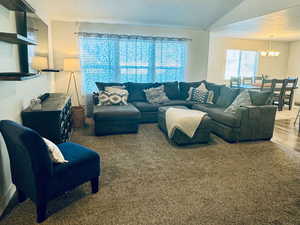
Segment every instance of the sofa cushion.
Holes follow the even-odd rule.
[[[240,91],[240,89],[236,89],[223,86],[220,91],[220,95],[217,100],[216,105],[227,108],[228,106],[232,104],[232,103],[239,93]]]
[[[164,89],[167,96],[170,100],[175,100],[179,99],[179,85],[177,81],[173,82],[169,82],[159,83],[154,84],[157,86],[164,85]]]
[[[137,102],[142,101],[146,102],[147,101],[146,96],[144,90],[147,89],[155,87],[157,87],[158,86],[154,83],[134,83],[130,82],[129,84],[128,82],[128,89],[129,93],[128,102],[132,102],[137,101]]]
[[[226,113],[224,112],[224,108],[218,108],[216,107],[212,108],[213,107],[207,109],[207,111],[208,115],[214,120],[227,126],[234,128],[239,128],[241,123],[239,117],[234,114],[230,113]]]
[[[203,81],[198,81],[200,82],[181,82],[179,83],[180,99],[182,100],[186,100],[189,96],[189,91],[191,87],[194,87],[195,88],[200,86]]]
[[[216,103],[220,95],[221,88],[226,86],[224,85],[220,85],[212,83],[205,81],[204,82],[206,87],[209,91],[213,91],[214,92],[213,103]]]
[[[139,119],[141,115],[140,114],[139,110],[134,106],[131,104],[127,104],[129,105],[124,105],[120,106],[116,105],[98,106],[95,106],[94,109],[94,120],[98,120],[96,121],[103,120],[135,120]]]
[[[271,104],[273,96],[273,95],[272,91],[261,91],[249,90],[250,97],[253,105],[258,106],[268,105]]]
[[[132,102],[132,103],[139,111],[144,112],[157,112],[159,107],[162,105],[158,104],[153,104],[146,102]]]
[[[167,102],[162,104],[153,104],[146,102],[132,102],[132,103],[136,108],[142,112],[157,112],[159,107],[166,106],[183,106],[190,107],[192,106],[192,102],[188,101],[178,100],[171,100]]]
[[[96,177],[100,175],[101,162],[99,154],[83,146],[73,143],[65,142],[67,143],[59,144],[58,146],[63,155],[65,159],[69,161],[68,163],[60,164],[55,164],[53,168],[53,174],[48,181],[47,187],[49,187],[47,194],[47,198],[50,199],[58,193],[63,192],[71,188],[75,185],[78,185],[86,181]]]
[[[221,109],[225,110],[225,108],[220,107],[214,104],[201,104],[197,103],[192,105],[192,109],[194,109],[199,110],[203,112],[207,112],[210,108],[223,108]]]
[[[190,107],[192,106],[192,102],[191,101],[177,100],[172,100],[167,102],[161,105],[164,106],[183,106]]]

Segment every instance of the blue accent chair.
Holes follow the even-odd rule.
[[[56,164],[51,161],[47,147],[40,135],[36,132],[12,121],[4,120],[0,122],[0,129],[7,147],[10,161],[12,180],[16,187],[18,195],[19,202],[22,202],[29,198],[36,204],[37,222],[40,223],[46,219],[47,202],[64,193],[88,181],[91,181],[92,193],[97,193],[99,188],[100,164],[100,156],[95,152],[78,144],[70,143],[64,143],[58,145],[63,155],[69,162],[62,164]]]

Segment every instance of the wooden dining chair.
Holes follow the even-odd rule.
[[[255,76],[254,79],[254,83],[262,83],[263,79],[265,78],[264,75],[260,75],[262,76]]]
[[[265,77],[262,81],[261,87],[261,91],[270,91],[274,92],[274,89],[276,85],[276,83],[275,79],[265,79]]]
[[[289,110],[291,110],[293,105],[294,95],[295,89],[297,88],[298,78],[288,78],[287,80],[285,96],[284,97],[284,105],[288,105],[289,106]]]
[[[288,79],[274,79],[273,96],[273,104],[278,106],[278,110],[281,111],[283,110],[284,104],[284,100],[286,92],[287,80]]]
[[[231,77],[230,82],[230,87],[233,88],[239,88],[241,84],[241,78],[239,77]]]
[[[242,82],[243,85],[253,85],[253,77],[243,77]]]

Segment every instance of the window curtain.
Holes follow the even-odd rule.
[[[81,64],[83,75],[84,89],[87,94],[97,90],[95,82],[137,82],[141,83],[152,82],[183,81],[185,77],[186,51],[187,47],[187,39],[136,36],[103,34],[83,33],[79,33],[80,53]]]

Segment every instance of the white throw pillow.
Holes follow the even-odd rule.
[[[68,161],[64,159],[64,157],[61,152],[57,145],[56,145],[52,142],[49,140],[45,138],[43,138],[44,141],[48,148],[49,153],[51,160],[55,163],[67,163]]]

